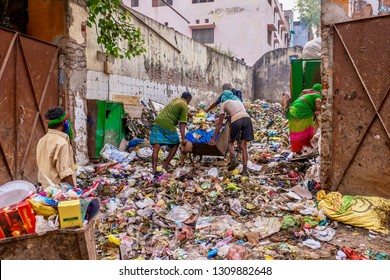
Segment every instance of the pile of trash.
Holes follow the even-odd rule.
[[[148,108],[143,102],[142,105],[142,113],[141,118],[130,117],[127,113],[126,118],[126,126],[128,130],[127,137],[128,139],[141,138],[149,139],[152,124],[154,120],[155,116],[155,114],[152,109]]]
[[[189,163],[181,167],[178,154],[171,163],[174,168],[172,172],[164,172],[160,177],[153,177],[151,169],[151,148],[146,138],[141,141],[134,141],[130,150],[122,151],[115,147],[106,145],[101,154],[107,162],[78,168],[78,185],[89,186],[96,184],[93,194],[100,198],[102,209],[95,219],[95,233],[99,259],[243,259],[311,259],[315,258],[334,259],[347,259],[351,256],[361,256],[371,259],[380,258],[385,259],[389,256],[383,252],[372,252],[365,255],[350,248],[341,248],[334,239],[339,224],[328,218],[329,207],[320,209],[316,205],[316,195],[326,200],[320,191],[321,187],[313,169],[318,166],[319,160],[316,153],[292,160],[289,148],[288,125],[279,105],[256,100],[247,108],[252,119],[256,135],[249,147],[250,161],[248,165],[250,177],[240,175],[241,165],[229,172],[226,167],[228,163],[225,158],[205,156],[201,162]],[[207,126],[212,129],[210,117],[215,119],[215,114],[205,115],[200,110],[189,125],[189,131]],[[159,155],[160,161],[167,156],[168,150],[162,150]],[[323,250],[331,253],[323,256],[317,252]],[[197,118],[207,118],[197,123]]]
[[[97,184],[93,184],[92,187],[84,190],[71,187],[67,184],[54,185],[53,183],[43,190],[38,192],[34,185],[26,181],[20,180],[8,182],[8,183],[0,187],[0,239],[4,238],[17,237],[23,235],[35,233],[39,235],[62,228],[84,227],[92,220],[99,211],[100,205],[99,199],[90,196]]]

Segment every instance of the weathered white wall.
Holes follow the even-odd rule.
[[[214,38],[214,44],[211,46],[220,46],[226,51],[230,50],[239,58],[244,58],[247,65],[252,65],[264,54],[275,47],[267,44],[267,24],[274,24],[278,29],[278,20],[283,20],[286,25],[289,25],[282,12],[274,12],[275,7],[279,6],[278,0],[271,0],[271,6],[267,0],[247,0],[243,1],[233,0],[214,0],[214,2],[200,3],[193,4],[191,0],[174,0],[172,7],[191,23],[186,21],[169,7],[165,6],[157,7],[152,7],[152,1],[139,1],[139,7],[132,8],[155,20],[163,24],[166,22],[172,27],[182,34],[192,37],[192,30],[190,26],[196,26],[196,20],[199,20],[199,25],[205,24],[205,19],[209,19],[209,23],[215,23]],[[284,34],[291,29],[287,26],[286,30],[273,32],[279,40],[280,43],[275,48],[286,47],[283,41]],[[131,0],[123,0],[124,4],[130,7]]]
[[[140,23],[137,19],[134,19],[135,26],[140,26],[145,42],[146,53],[132,59],[116,60],[112,65],[112,74],[104,74],[104,62],[97,61],[97,52],[99,48],[96,43],[96,32],[92,29],[88,29],[87,63],[88,71],[87,98],[94,99],[111,100],[114,94],[139,95],[145,101],[151,98],[166,104],[173,98],[178,96],[185,90],[189,90],[193,95],[193,104],[202,103],[209,105],[220,92],[222,84],[226,82],[232,82],[233,86],[242,90],[245,98],[250,99],[253,95],[252,81],[253,69],[243,64],[217,52],[187,37],[148,18],[138,14],[137,16],[144,20],[145,24]]]
[[[86,99],[112,100],[113,95],[122,95],[139,96],[147,104],[150,99],[166,104],[172,99],[181,95],[182,91],[189,90],[193,96],[192,105],[203,104],[207,106],[213,102],[221,92],[222,83],[231,82],[234,87],[243,91],[244,99],[253,99],[253,68],[245,65],[241,61],[236,61],[165,26],[138,13],[133,20],[134,25],[140,28],[144,39],[147,52],[130,60],[122,60],[116,59],[111,65],[112,73],[105,73],[105,61],[98,61],[97,51],[102,51],[101,47],[97,45],[95,29],[87,29],[87,41],[86,56],[87,60]],[[86,123],[86,106],[84,101],[76,98],[76,127],[81,131],[85,131]],[[80,158],[87,155],[86,139],[78,138],[76,153]]]

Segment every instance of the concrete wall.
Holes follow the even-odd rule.
[[[263,99],[272,102],[280,102],[283,93],[290,94],[290,61],[289,57],[292,55],[300,55],[302,52],[302,47],[298,46],[294,46],[296,47],[279,49],[266,53],[262,58],[258,60],[254,66],[254,99]]]
[[[75,132],[74,144],[76,164],[84,164],[88,162],[87,152],[86,113],[85,99],[86,95],[87,68],[86,61],[86,36],[85,21],[88,15],[84,0],[67,0],[65,3],[65,26],[66,32],[65,36],[60,42],[60,53],[59,62],[60,66],[59,77],[59,82],[62,98],[62,104],[71,114]]]
[[[183,91],[188,90],[193,94],[193,100],[191,105],[205,104],[210,105],[220,93],[222,84],[226,82],[231,82],[235,88],[241,89],[246,100],[253,99],[253,68],[220,53],[183,35],[140,14],[136,14],[133,19],[133,23],[140,28],[145,42],[146,53],[132,59],[116,60],[112,63],[99,60],[97,55],[103,50],[96,42],[96,36],[95,29],[87,28],[85,44],[81,26],[86,17],[85,10],[79,5],[71,4],[72,14],[75,18],[70,26],[72,33],[71,39],[75,46],[73,58],[80,62],[78,55],[83,56],[84,49],[78,49],[85,45],[86,64],[87,69],[77,72],[77,68],[73,70],[74,77],[69,81],[74,83],[69,90],[74,105],[76,134],[76,160],[80,163],[84,162],[87,158],[86,133],[86,106],[84,97],[88,99],[111,100],[116,95],[140,96],[142,101],[148,104],[149,98],[166,104],[172,99],[179,96]],[[82,86],[78,85],[84,78],[86,82]],[[107,72],[107,65],[111,70]]]
[[[165,6],[157,7],[152,7],[152,1],[139,1],[139,7],[132,7],[137,11],[163,24],[166,23],[188,37],[192,37],[192,29],[205,28],[208,26],[214,29],[214,44],[211,46],[220,47],[226,51],[231,51],[238,58],[244,58],[247,65],[252,65],[265,53],[276,48],[285,47],[284,37],[290,29],[277,0],[267,1],[269,0],[247,0],[243,1],[231,0],[214,0],[214,2],[192,4],[192,0],[173,0],[173,8],[181,14],[186,19],[184,19],[169,7]],[[272,33],[278,39],[279,43],[275,45],[273,37],[271,46],[267,42],[267,24],[273,24],[278,30]],[[278,20],[283,22],[285,29],[279,28]],[[131,0],[124,0],[125,5],[131,7]],[[215,24],[214,28],[204,22],[207,18],[210,24]],[[196,24],[196,20],[199,20],[199,24]]]
[[[178,96],[185,90],[189,90],[193,95],[194,104],[200,103],[207,104],[211,103],[218,94],[223,83],[227,81],[232,82],[234,87],[242,89],[245,98],[250,99],[253,95],[252,79],[253,69],[191,39],[153,20],[139,14],[134,19],[134,24],[140,28],[145,41],[146,53],[131,60],[116,60],[112,65],[112,74],[104,73],[104,62],[97,60],[97,52],[101,50],[96,41],[96,34],[94,29],[88,29],[87,65],[88,69],[87,98],[92,99],[98,98],[104,100],[111,100],[114,94],[133,95],[139,95],[143,101],[147,101],[151,98],[166,104],[173,98]]]

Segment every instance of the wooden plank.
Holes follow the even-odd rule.
[[[142,113],[143,109],[142,105],[130,105],[124,104],[124,109],[126,113],[127,114],[132,117],[135,118],[140,118],[142,117]]]
[[[117,95],[113,95],[112,101],[117,102],[123,103],[125,105],[140,105],[140,97],[138,96],[133,96]]]

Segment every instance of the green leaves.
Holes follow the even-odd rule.
[[[144,44],[144,40],[142,39],[140,30],[131,23],[131,16],[130,12],[120,7],[122,1],[118,0],[87,0],[87,5],[89,13],[89,16],[87,20],[87,26],[91,28],[94,24],[98,30],[97,43],[103,45],[107,54],[121,59],[125,58],[130,59],[145,52]]]
[[[301,20],[306,22],[307,23],[309,28],[314,27],[312,26],[317,26],[320,24],[321,6],[321,1],[319,0],[297,0],[296,3],[296,8],[297,10],[300,14]]]

